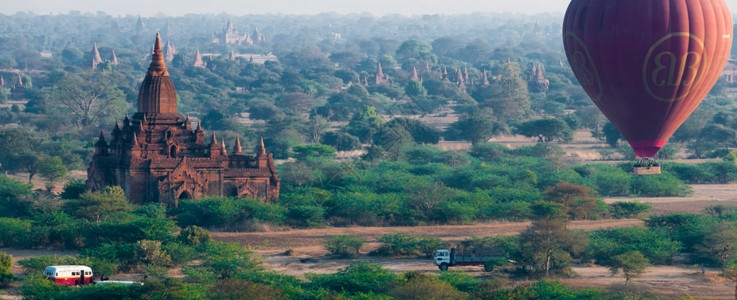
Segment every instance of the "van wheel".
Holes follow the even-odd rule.
[[[446,263],[442,263],[439,267],[440,270],[443,271],[447,271],[448,269],[448,264]]]
[[[485,264],[484,266],[484,270],[487,272],[489,272],[493,271],[494,268],[493,265],[489,264]]]

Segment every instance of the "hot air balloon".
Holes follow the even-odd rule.
[[[628,141],[639,159],[651,159],[676,130],[696,108],[716,82],[722,71],[729,56],[732,39],[732,21],[725,0],[572,0],[567,9],[563,25],[563,38],[566,55],[573,72],[581,85],[596,105]]]

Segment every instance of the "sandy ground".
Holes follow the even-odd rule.
[[[396,272],[409,271],[439,272],[429,258],[380,258],[365,255],[378,247],[376,240],[380,235],[397,232],[406,232],[438,237],[451,243],[461,241],[473,236],[481,237],[495,235],[517,234],[528,226],[530,222],[494,222],[468,225],[423,226],[409,227],[359,227],[304,229],[270,232],[232,233],[217,232],[211,233],[215,240],[241,243],[261,256],[267,269],[303,278],[308,273],[333,273],[357,261],[370,261]],[[734,285],[718,276],[719,270],[715,269],[702,270],[693,266],[678,265],[676,266],[655,266],[648,268],[647,272],[632,282],[657,293],[665,299],[680,299],[689,296],[699,299],[734,299]],[[706,207],[719,204],[737,205],[737,183],[728,185],[693,185],[694,195],[686,198],[661,197],[655,198],[605,198],[606,202],[610,203],[618,201],[636,201],[652,204],[652,213],[659,214],[674,212],[700,212]],[[574,266],[575,277],[559,279],[574,288],[595,287],[605,288],[611,285],[624,282],[622,274],[612,275],[608,268],[594,265]],[[367,242],[362,248],[360,257],[353,259],[335,259],[329,256],[321,243],[327,236],[352,234],[365,236]],[[643,226],[643,221],[634,219],[577,221],[571,223],[570,228],[590,230],[600,228],[632,226]],[[458,268],[483,279],[488,276],[481,267],[471,266]],[[291,250],[288,255],[284,252]]]

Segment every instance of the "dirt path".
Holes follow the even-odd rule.
[[[449,242],[459,242],[472,236],[483,237],[487,236],[517,234],[527,228],[530,222],[496,222],[468,225],[413,226],[411,227],[359,227],[303,229],[296,229],[287,231],[269,232],[253,232],[239,233],[211,232],[213,239],[218,241],[237,242],[261,253],[267,254],[281,252],[290,249],[299,253],[310,255],[323,255],[327,253],[322,246],[323,241],[328,237],[338,235],[360,235],[366,238],[367,243],[367,249],[376,243],[376,239],[382,235],[398,232],[404,232],[436,237]],[[615,220],[577,221],[572,221],[569,228],[590,230],[599,228],[633,226],[639,226],[643,224],[642,220],[630,219]]]
[[[693,196],[685,197],[635,197],[631,198],[627,197],[613,197],[603,199],[607,203],[611,203],[619,201],[634,201],[651,204],[652,208],[651,214],[664,214],[678,212],[698,213],[703,211],[706,207],[717,205],[737,205],[737,184],[701,184],[699,185],[691,185],[694,192]]]

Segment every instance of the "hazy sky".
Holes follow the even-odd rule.
[[[368,12],[376,15],[395,14],[411,15],[434,14],[455,14],[479,12],[508,12],[534,14],[544,12],[564,12],[570,0],[402,0],[239,0],[119,0],[5,0],[0,7],[0,14],[13,14],[19,11],[32,11],[37,14],[66,13],[72,10],[91,12],[103,11],[113,16],[138,15],[149,17],[162,13],[166,15],[175,16],[191,13],[200,13],[215,14],[224,13],[236,15],[276,13],[289,14],[314,14],[324,12],[335,12],[343,14],[354,12]],[[737,0],[726,0],[732,12],[737,14]]]
[[[335,12],[343,14],[354,12],[367,12],[377,15],[381,15],[397,13],[405,15],[438,14],[453,14],[479,12],[508,12],[523,13],[564,12],[569,0],[408,0],[256,0],[211,0],[207,1],[177,0],[6,0],[0,7],[0,13],[13,14],[19,11],[27,12],[32,11],[37,14],[66,13],[71,10],[91,12],[103,11],[113,16],[138,15],[149,17],[161,13],[175,16],[190,13],[207,13],[218,14],[223,12],[234,15],[276,13],[289,14],[314,14],[324,12]]]

